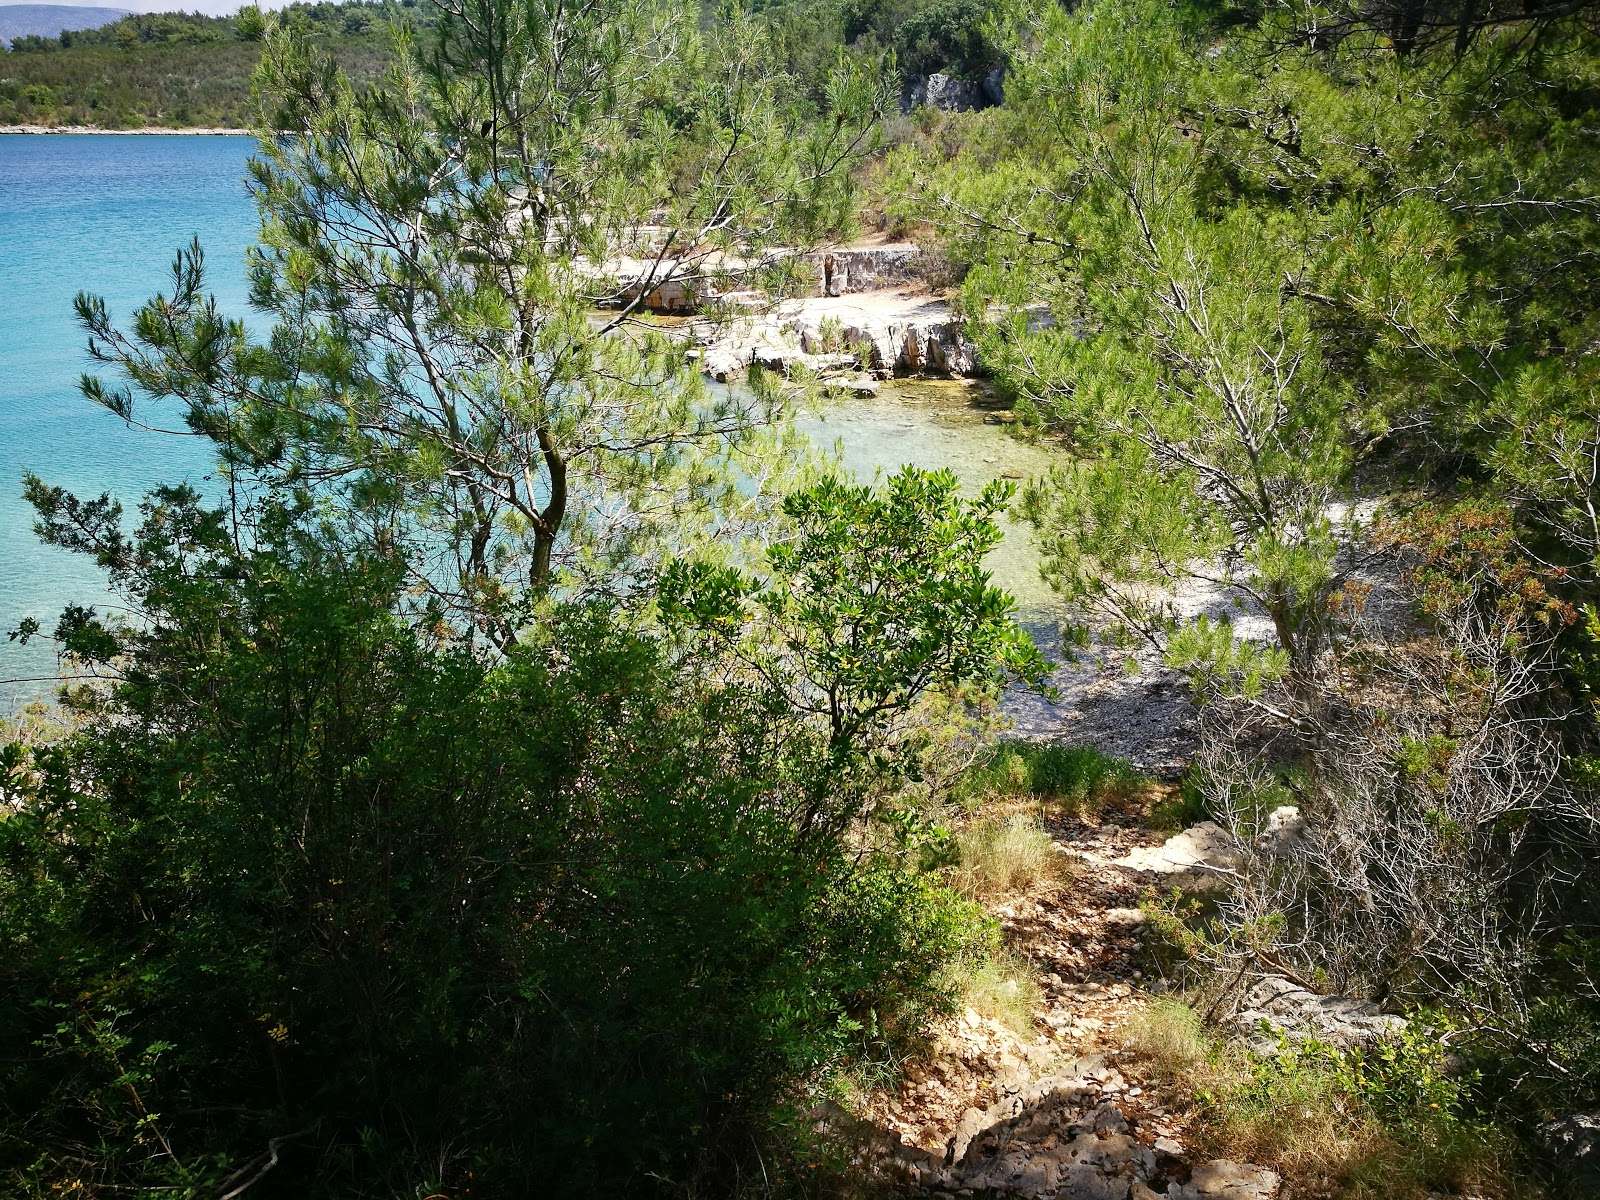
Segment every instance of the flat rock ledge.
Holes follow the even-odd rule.
[[[1231,834],[1213,821],[1204,821],[1173,836],[1160,846],[1136,848],[1112,864],[1126,870],[1161,877],[1164,884],[1178,886],[1189,893],[1225,889],[1236,875],[1240,859],[1238,846]]]
[[[1292,1041],[1314,1040],[1343,1049],[1365,1049],[1406,1029],[1407,1021],[1402,1017],[1385,1013],[1373,1002],[1342,996],[1317,994],[1282,977],[1269,977],[1256,983],[1245,995],[1232,1024],[1238,1034],[1255,1052],[1271,1054],[1277,1047],[1279,1037]],[[1600,1122],[1596,1125],[1596,1139],[1600,1146]]]

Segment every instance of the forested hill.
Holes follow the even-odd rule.
[[[54,38],[64,31],[87,29],[114,22],[129,14],[127,10],[110,8],[44,4],[20,4],[16,5],[0,5],[0,43],[7,43],[18,38],[32,36]]]
[[[0,59],[0,124],[93,125],[108,128],[250,126],[250,81],[261,54],[268,21],[279,20],[299,24],[333,52],[343,67],[357,80],[370,78],[386,58],[388,42],[384,29],[393,17],[415,19],[421,14],[416,0],[379,4],[358,2],[343,4],[296,4],[268,18],[252,7],[226,18],[180,13],[135,14],[97,28],[64,32],[54,37],[18,36]]]
[[[0,124],[91,125],[112,129],[146,127],[241,127],[251,125],[250,79],[261,56],[266,29],[276,20],[298,24],[314,35],[358,84],[373,77],[388,54],[387,26],[397,18],[417,26],[429,23],[433,9],[425,0],[353,0],[349,3],[299,3],[270,16],[250,7],[229,18],[177,13],[132,15],[94,29],[63,32],[58,36],[19,36],[0,58]],[[824,103],[825,77],[842,54],[877,65],[892,58],[905,88],[937,71],[978,81],[1005,61],[989,30],[998,6],[988,0],[781,0],[751,5],[784,74],[792,80],[790,99]],[[719,20],[713,0],[701,0],[701,24],[714,26]]]

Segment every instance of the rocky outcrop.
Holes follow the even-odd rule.
[[[901,103],[903,111],[909,112],[916,107],[927,106],[944,111],[963,112],[987,107],[991,103],[986,92],[985,83],[963,79],[943,73],[936,73],[915,80],[903,95]]]
[[[639,302],[640,306],[653,312],[675,314],[699,312],[709,301],[721,299],[737,301],[743,293],[739,271],[721,278],[675,258],[657,263],[646,259],[620,257],[605,264],[604,273],[597,270],[594,286],[604,306],[620,306]],[[814,295],[835,297],[910,285],[919,282],[923,258],[921,248],[909,242],[867,246],[840,247],[812,252],[799,257],[814,279]],[[773,261],[786,257],[785,252],[776,252]]]
[[[1375,1003],[1350,997],[1319,995],[1282,977],[1269,977],[1255,984],[1246,994],[1232,1026],[1256,1052],[1271,1053],[1276,1047],[1277,1034],[1294,1041],[1314,1039],[1346,1050],[1368,1047],[1407,1028],[1403,1017],[1383,1013]],[[1264,1035],[1263,1027],[1272,1031],[1273,1036]]]
[[[917,107],[926,106],[944,111],[965,112],[1001,105],[1004,100],[1005,66],[999,66],[985,74],[981,80],[966,79],[944,73],[937,73],[915,79],[901,95],[901,110],[908,113]]]
[[[1600,1184],[1600,1111],[1581,1113],[1575,1113],[1541,1125],[1538,1129],[1538,1139],[1559,1165],[1575,1176],[1591,1184]]]
[[[831,325],[827,320],[803,317],[790,322],[787,329],[808,354],[826,354],[837,344],[853,355],[861,369],[886,377],[893,375],[935,375],[947,377],[966,377],[976,373],[976,346],[966,340],[962,323],[947,316],[943,318],[871,321],[848,325]]]
[[[922,250],[909,242],[881,246],[849,247],[820,251],[807,256],[805,261],[815,271],[820,294],[833,297],[902,286],[918,281],[922,260]]]
[[[702,298],[698,289],[703,281],[685,278],[673,278],[644,292],[641,307],[654,312],[672,314],[688,314],[699,310]],[[630,304],[640,295],[642,285],[635,283],[622,288],[618,294],[618,304]]]
[[[1004,66],[1000,66],[987,73],[982,82],[982,88],[985,99],[993,106],[998,106],[1004,103],[1004,81],[1006,70]]]
[[[941,305],[925,305],[924,310],[873,317],[862,313],[841,319],[840,314],[804,309],[797,315],[773,319],[744,332],[710,331],[702,349],[695,352],[705,372],[722,383],[739,376],[753,364],[785,375],[863,373],[879,379],[900,376],[971,377],[979,371],[975,345],[966,339],[963,325]]]

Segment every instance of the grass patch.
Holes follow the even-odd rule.
[[[997,744],[985,761],[973,768],[968,781],[969,797],[998,796],[1024,797],[1060,803],[1070,810],[1081,813],[1097,812],[1112,801],[1124,801],[1140,794],[1150,783],[1128,763],[1091,747],[1021,741],[1004,741]]]
[[[1293,1194],[1368,1200],[1419,1200],[1441,1191],[1507,1200],[1538,1194],[1517,1181],[1514,1140],[1475,1109],[1471,1096],[1477,1077],[1453,1073],[1436,1031],[1416,1021],[1405,1034],[1364,1053],[1341,1051],[1318,1043],[1282,1044],[1276,1053],[1260,1058],[1221,1043],[1208,1032],[1193,1009],[1175,999],[1161,999],[1148,1006],[1132,1033],[1130,1044],[1164,1079],[1192,1093],[1200,1106],[1207,1153],[1274,1166],[1283,1175]]]
[[[959,994],[961,1003],[982,1016],[998,1021],[1020,1035],[1031,1037],[1034,1032],[1034,1011],[1041,1003],[1041,993],[1031,966],[1025,959],[1006,951],[998,951],[985,957],[965,960],[953,967],[951,982]]]
[[[1147,822],[1152,829],[1179,831],[1215,817],[1201,784],[1191,771],[1185,773],[1177,789],[1170,789],[1152,806]]]
[[[962,831],[956,837],[958,860],[952,869],[951,883],[967,897],[981,903],[989,903],[1026,892],[1058,871],[1060,857],[1051,839],[1035,817],[1018,813],[1004,820],[983,822]]]

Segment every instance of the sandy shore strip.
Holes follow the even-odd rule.
[[[104,127],[72,125],[48,126],[21,124],[0,125],[0,135],[90,135],[123,136],[249,136],[254,132],[248,129],[212,127],[147,127],[123,129],[108,129]]]

